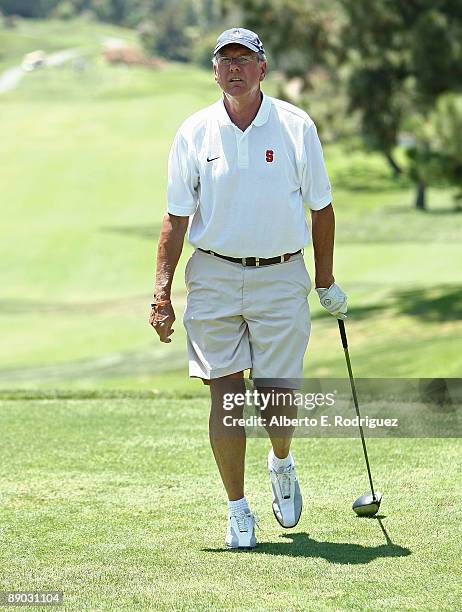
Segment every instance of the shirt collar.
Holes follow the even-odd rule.
[[[263,126],[268,120],[271,108],[271,102],[269,98],[262,92],[263,98],[258,112],[252,123],[257,127]]]
[[[257,127],[263,126],[268,120],[271,108],[271,99],[262,92],[262,102],[258,111],[251,125],[255,125]],[[222,99],[218,101],[218,117],[220,125],[234,125],[229,116],[225,107],[224,102],[224,96]]]

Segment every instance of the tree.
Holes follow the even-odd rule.
[[[457,187],[455,198],[459,205],[462,200],[462,142],[460,138],[462,131],[462,95],[450,93],[440,95],[434,107],[427,116],[420,115],[413,118],[413,131],[416,137],[414,146],[407,151],[410,162],[410,170],[416,183],[426,180],[433,182],[453,185]],[[420,207],[424,209],[424,202],[420,202]]]
[[[60,0],[0,0],[0,10],[6,15],[18,15],[23,17],[36,18],[42,18],[47,17],[50,12],[56,7]]]
[[[168,59],[185,62],[191,60],[193,43],[199,37],[198,20],[198,15],[195,9],[195,4],[193,0],[171,0],[163,6],[158,6],[157,10],[151,11],[146,19],[140,24],[138,28],[143,45],[149,53],[159,55]]]
[[[359,108],[361,115],[361,127],[365,143],[369,148],[382,152],[396,171],[401,171],[392,156],[400,128],[414,115],[422,115],[424,122],[441,94],[452,91],[460,91],[462,87],[462,3],[449,0],[414,0],[408,3],[397,0],[340,0],[348,19],[342,38],[347,51],[347,60],[352,69],[348,87],[351,110]],[[418,150],[411,151],[411,175],[417,186],[416,206],[423,209],[425,200],[425,187],[428,176],[424,169],[435,160],[430,148],[422,141]]]

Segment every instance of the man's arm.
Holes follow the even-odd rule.
[[[163,220],[157,251],[157,260],[155,284],[153,303],[168,301],[150,310],[149,321],[159,335],[160,341],[167,343],[171,342],[170,335],[175,331],[171,328],[176,317],[170,300],[173,276],[181,254],[188,225],[189,217],[185,216],[178,216],[166,213]]]
[[[189,217],[185,216],[177,216],[166,213],[163,219],[157,251],[157,264],[154,295],[158,300],[170,299],[173,276],[181,254],[188,225]]]
[[[333,258],[335,225],[335,218],[332,203],[320,210],[311,210],[312,228],[312,237],[314,253],[315,269],[315,288],[322,287],[327,288],[331,286],[335,280],[333,274]]]

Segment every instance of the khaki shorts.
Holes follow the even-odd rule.
[[[251,375],[256,385],[298,388],[303,374],[303,360],[310,334],[310,315],[307,297],[311,288],[311,282],[301,253],[293,256],[286,262],[258,267],[246,267],[196,250],[187,263],[185,274],[187,301],[183,320],[187,334],[190,376],[209,380],[251,368]]]

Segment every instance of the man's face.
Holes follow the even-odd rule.
[[[214,72],[216,81],[223,91],[231,96],[236,97],[250,94],[259,90],[260,81],[264,79],[266,73],[267,63],[258,61],[258,55],[246,47],[238,44],[229,44],[222,48],[219,52],[217,57],[218,63],[214,64]],[[246,63],[238,63],[237,58],[243,58]],[[220,61],[220,57],[225,58],[224,62]]]

